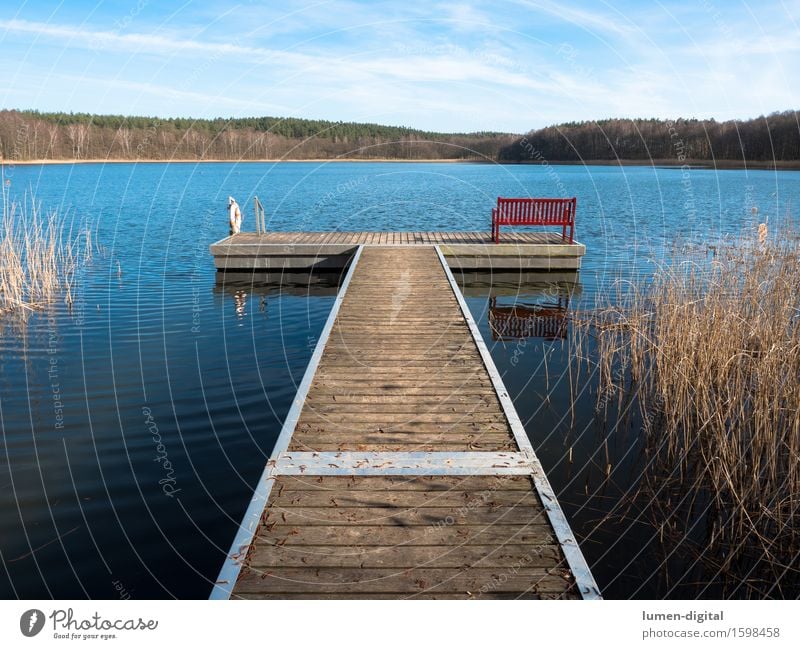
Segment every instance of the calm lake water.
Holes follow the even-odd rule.
[[[512,277],[462,277],[470,306],[603,592],[607,598],[744,596],[744,592],[723,588],[720,576],[680,545],[702,542],[692,534],[678,544],[663,543],[650,520],[639,512],[603,519],[640,480],[641,449],[635,425],[605,427],[595,419],[592,376],[571,387],[565,369],[568,349],[557,328],[523,340],[493,340],[488,321],[516,303],[534,309],[585,308],[617,280],[648,271],[677,245],[696,244],[745,231],[758,222],[796,214],[800,201],[800,172],[731,171],[561,166],[555,167],[409,163],[222,163],[218,164],[62,165],[6,168],[13,198],[32,191],[43,206],[95,222],[98,253],[78,278],[79,298],[71,311],[60,303],[30,317],[24,327],[11,320],[0,323],[0,419],[4,439],[0,459],[0,597],[206,598],[281,425],[335,296],[337,278],[313,287],[273,287],[219,280],[207,245],[227,235],[226,197],[233,194],[244,208],[244,229],[253,229],[252,196],[258,195],[267,208],[268,228],[278,230],[488,230],[490,209],[497,196],[577,195],[577,238],[589,247],[578,281],[557,283],[543,276],[522,285]],[[568,405],[572,393],[580,395],[573,416]]]

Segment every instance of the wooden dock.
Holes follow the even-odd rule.
[[[281,432],[213,590],[210,598],[600,598],[600,593],[440,249],[434,245],[394,246],[388,244],[358,247]]]
[[[493,243],[487,232],[338,232],[299,232],[239,233],[212,244],[210,248],[218,269],[232,271],[267,271],[340,270],[347,266],[358,246],[429,246],[438,245],[452,267],[462,270],[523,271],[574,271],[580,268],[586,246],[577,242],[570,244],[562,240],[560,233],[536,231],[520,232],[502,232],[500,245]]]

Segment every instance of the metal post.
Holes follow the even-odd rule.
[[[254,198],[254,205],[256,228],[256,233],[261,234],[266,233],[265,212],[262,204],[256,195]]]
[[[259,200],[257,196],[254,199],[254,217],[255,221],[256,231],[259,235],[261,233],[259,215]]]

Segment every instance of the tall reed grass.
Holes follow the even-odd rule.
[[[14,312],[24,314],[41,308],[61,297],[70,306],[75,298],[75,272],[92,258],[92,232],[88,226],[77,226],[55,211],[44,212],[32,196],[27,196],[23,202],[12,201],[3,186],[3,210],[0,225],[0,316]]]
[[[643,422],[647,459],[640,487],[663,530],[676,527],[676,512],[687,514],[680,531],[684,539],[691,535],[699,519],[706,531],[705,542],[716,558],[718,573],[724,574],[745,558],[769,562],[776,577],[799,570],[794,564],[800,544],[800,238],[794,228],[785,225],[769,237],[762,231],[714,247],[713,257],[680,256],[658,269],[651,281],[628,284],[602,308],[572,323],[572,348],[597,371],[599,386],[597,409],[604,410],[611,399],[638,404]]]

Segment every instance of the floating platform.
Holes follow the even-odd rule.
[[[241,598],[448,598],[601,598],[597,586],[448,265],[442,248],[430,244],[357,244],[346,275],[279,436],[211,594],[212,599]]]
[[[569,243],[564,241],[560,234],[549,232],[502,232],[500,244],[493,243],[488,232],[338,232],[302,232],[238,233],[209,246],[218,270],[280,272],[285,271],[340,270],[346,267],[359,245],[370,246],[439,246],[452,269],[457,270],[526,271],[579,270],[586,245],[577,242]]]

